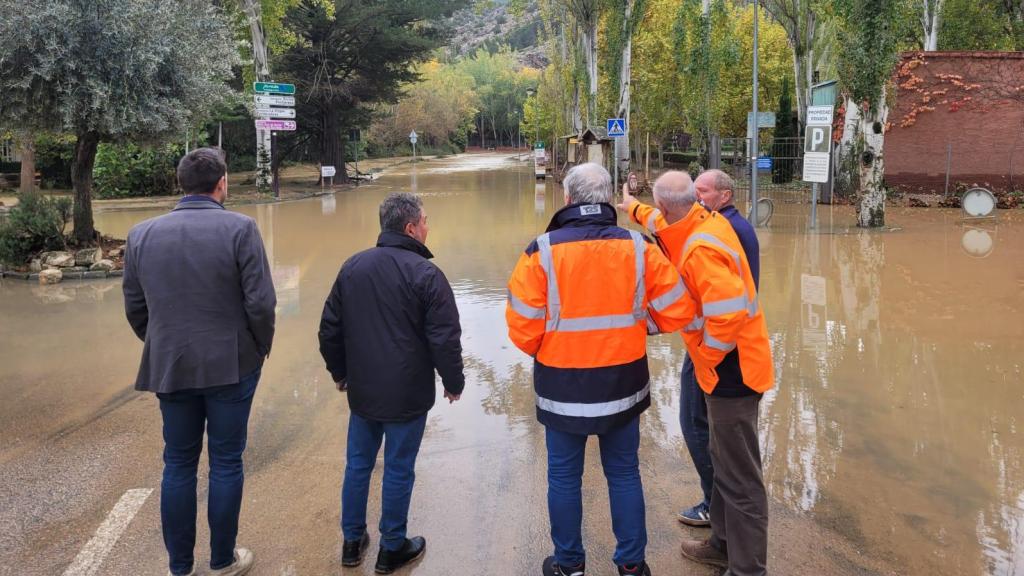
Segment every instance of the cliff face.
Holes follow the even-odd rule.
[[[492,51],[503,45],[507,45],[517,52],[520,62],[528,66],[542,68],[548,64],[540,36],[542,31],[540,11],[535,1],[530,0],[522,10],[514,13],[509,10],[509,0],[483,0],[477,2],[471,7],[456,13],[452,18],[454,33],[448,48],[449,52],[454,55],[463,55],[470,54],[481,47]]]

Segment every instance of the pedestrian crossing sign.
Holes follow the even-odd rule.
[[[620,137],[625,136],[626,122],[624,118],[609,118],[607,121],[607,132],[609,137]]]

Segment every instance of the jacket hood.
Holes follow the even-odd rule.
[[[377,242],[377,247],[391,247],[404,249],[418,254],[427,259],[433,258],[431,251],[423,244],[414,238],[400,233],[389,231],[384,231],[379,236]]]
[[[568,205],[556,212],[547,228],[546,233],[565,227],[594,226],[615,226],[617,222],[617,214],[615,209],[610,203],[600,203],[596,204],[586,203],[578,203]]]

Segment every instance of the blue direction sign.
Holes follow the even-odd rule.
[[[264,82],[254,82],[254,91],[258,93],[283,94],[287,94],[290,95],[295,94],[295,84]]]
[[[626,121],[622,118],[609,118],[607,121],[607,132],[609,137],[620,137],[625,136],[626,126]]]
[[[757,168],[761,170],[771,170],[773,166],[773,158],[769,156],[760,156],[757,160]]]

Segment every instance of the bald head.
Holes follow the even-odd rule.
[[[732,204],[734,199],[735,184],[733,179],[723,171],[716,169],[709,169],[699,175],[695,183],[696,195],[703,205],[710,210],[719,210]]]
[[[670,171],[665,173],[656,180],[653,187],[653,193],[655,204],[662,212],[667,221],[671,224],[685,217],[696,200],[693,183],[688,173],[680,171]]]

